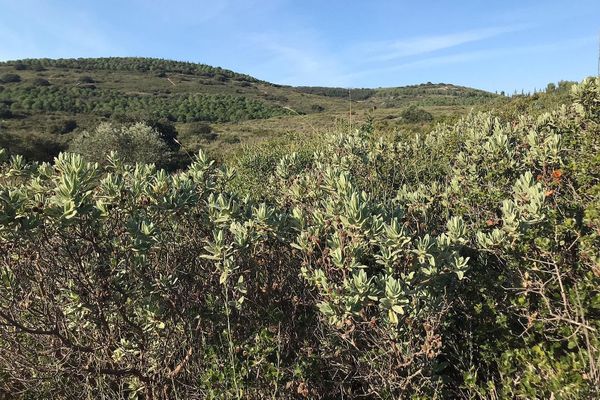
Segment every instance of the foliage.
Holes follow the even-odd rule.
[[[393,88],[384,88],[377,90],[375,99],[382,103],[383,107],[392,107],[403,106],[407,103],[417,106],[448,105],[469,105],[484,104],[499,99],[499,96],[485,91],[448,84],[438,83],[440,84],[429,83]]]
[[[49,162],[61,152],[66,150],[67,146],[62,141],[37,133],[29,133],[22,135],[17,135],[7,132],[3,128],[0,132],[0,148],[5,149],[9,155],[20,155],[24,157],[28,160],[37,160]]]
[[[53,133],[57,120],[73,119],[79,127],[90,128],[108,120],[147,123],[148,118],[171,121],[181,133],[181,143],[193,152],[202,144],[207,152],[216,157],[242,145],[255,142],[257,138],[271,139],[290,132],[312,132],[329,129],[351,107],[353,116],[351,124],[361,120],[367,112],[373,112],[377,120],[379,111],[391,107],[398,107],[393,113],[397,114],[411,104],[424,107],[435,116],[436,121],[444,120],[444,115],[465,115],[467,105],[495,102],[499,97],[475,89],[443,84],[431,84],[389,89],[299,88],[271,84],[240,74],[204,65],[146,58],[93,58],[89,59],[34,59],[0,62],[0,75],[18,73],[22,81],[0,86],[0,103],[5,103],[14,118],[4,121],[3,130],[18,142],[25,142],[30,135],[45,139],[36,141],[35,150],[26,154],[43,154],[43,143],[55,143],[64,147],[84,129],[80,129],[58,139]],[[398,131],[407,124],[398,119],[377,125],[382,131]],[[194,123],[210,123],[213,130],[208,133],[195,134],[186,128]],[[51,159],[55,154],[49,145],[47,154],[33,160],[41,161]],[[430,127],[423,124],[408,128],[424,132]]]
[[[73,119],[63,119],[65,120],[60,120],[52,124],[49,128],[50,133],[57,134],[65,134],[70,133],[78,128],[77,122]]]
[[[433,118],[432,114],[423,109],[417,107],[413,105],[411,105],[402,112],[400,116],[402,117],[404,121],[411,123],[432,122]]]
[[[315,87],[301,86],[294,89],[304,93],[316,94],[321,96],[334,97],[357,100],[365,100],[373,96],[377,91],[376,89],[358,88],[351,89],[335,87]]]
[[[270,106],[255,100],[240,96],[204,95],[200,94],[178,95],[166,97],[131,94],[113,90],[106,90],[88,87],[10,87],[0,93],[0,100],[10,100],[15,108],[29,112],[62,112],[96,114],[106,116],[128,114],[151,113],[160,117],[169,118],[182,122],[201,121],[233,121],[287,114],[287,111],[279,107]]]
[[[0,103],[0,118],[10,118],[12,117],[12,113],[10,107],[5,103]]]
[[[32,82],[33,87],[34,86],[50,86],[50,82],[46,79],[37,77]]]
[[[20,75],[16,74],[8,73],[0,77],[0,82],[5,83],[16,83],[21,81],[21,79]]]
[[[211,77],[216,76],[221,76],[227,79],[233,79],[241,81],[257,82],[256,79],[246,75],[238,74],[228,70],[216,67],[188,62],[183,62],[152,58],[130,57],[108,57],[106,58],[51,59],[28,59],[4,62],[3,64],[18,66],[22,69],[50,68],[48,67],[86,70],[135,71],[147,72],[148,71],[156,71],[166,73],[176,73],[205,76]]]
[[[103,123],[91,132],[84,132],[75,138],[69,147],[70,151],[82,155],[88,161],[104,163],[114,153],[119,153],[122,161],[130,164],[141,163],[153,163],[160,167],[168,167],[173,156],[167,142],[162,138],[160,133],[151,126],[141,123],[128,126],[108,123]]]
[[[217,165],[200,152],[188,169],[173,174],[111,154],[103,164],[89,163],[77,154],[60,154],[52,164],[27,164],[20,155],[11,157],[0,168],[0,298],[0,390],[13,397],[32,398],[434,398],[598,398],[600,378],[600,79],[589,79],[572,88],[572,102],[551,112],[504,120],[490,113],[474,113],[452,125],[440,125],[425,135],[401,135],[390,141],[378,136],[370,123],[357,130],[329,134],[312,154],[259,149],[257,157],[244,153],[238,166],[251,187],[241,186],[232,167]],[[143,125],[126,128],[103,125],[104,138],[155,132]]]

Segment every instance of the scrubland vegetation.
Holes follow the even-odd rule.
[[[348,109],[353,108],[353,122],[365,120],[367,111],[390,131],[415,123],[405,121],[401,116],[411,105],[440,118],[463,115],[474,105],[481,106],[495,102],[506,102],[506,98],[479,90],[451,85],[430,83],[400,88],[356,89],[280,86],[230,71],[205,65],[148,58],[116,58],[103,58],[52,60],[47,58],[0,62],[0,145],[12,154],[20,154],[32,161],[50,161],[62,151],[68,151],[72,141],[86,131],[92,131],[103,122],[114,124],[134,124],[138,122],[169,124],[178,132],[177,139],[190,154],[202,149],[218,159],[226,158],[241,146],[278,138],[289,133],[322,131],[334,127],[333,120],[348,120]],[[197,124],[210,125],[209,132],[193,129]],[[181,152],[177,166],[191,159]],[[422,125],[431,125],[439,120],[418,122]]]
[[[77,131],[56,150],[69,149],[48,163],[24,158],[11,140],[4,138],[0,179],[0,398],[173,399],[240,398],[589,399],[600,397],[600,79],[588,79],[572,87],[565,84],[538,95],[510,99],[483,93],[475,111],[441,116],[422,101],[406,102],[392,114],[408,129],[397,130],[379,104],[357,129],[356,123],[334,126],[329,132],[297,137],[274,134],[265,143],[238,149],[217,163],[202,151],[188,156],[181,147],[172,120],[152,117],[138,124],[122,119],[88,126],[80,119],[55,129]],[[214,76],[268,86],[248,77],[183,63],[101,59],[85,63],[88,70],[150,71]],[[21,73],[61,67],[82,68],[81,61],[24,61],[11,66]],[[323,108],[334,107],[339,91],[322,88],[298,88],[293,94],[311,96],[306,106],[324,97]],[[1,93],[47,93],[44,84],[31,89],[8,88],[22,83],[11,77]],[[400,100],[393,90],[357,92],[359,96]],[[33,119],[12,99],[0,112]],[[210,136],[213,127],[187,124],[179,128]],[[184,168],[177,155],[194,159]]]

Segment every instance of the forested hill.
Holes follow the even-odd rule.
[[[67,150],[73,138],[82,132],[93,128],[103,121],[133,122],[137,121],[160,120],[174,126],[188,148],[206,147],[221,148],[256,138],[277,136],[284,131],[302,129],[293,118],[300,116],[317,116],[329,122],[352,107],[354,111],[384,108],[394,113],[393,107],[444,105],[448,106],[482,104],[498,97],[482,91],[442,84],[436,85],[430,84],[394,89],[353,89],[350,93],[344,88],[292,87],[269,83],[244,74],[209,65],[149,58],[110,58],[49,59],[29,59],[0,62],[0,146],[31,159],[49,160],[62,150]],[[292,118],[277,126],[280,117]],[[242,121],[257,121],[241,126]]]
[[[288,107],[301,114],[346,109],[348,100],[362,101],[369,100],[375,105],[388,106],[417,101],[424,104],[475,104],[494,98],[493,94],[479,90],[445,84],[425,84],[398,88],[354,89],[315,87],[295,87],[278,85],[259,80],[251,76],[209,65],[150,58],[109,58],[48,59],[30,59],[0,62],[0,82],[3,86],[1,98],[5,104],[14,105],[15,111],[92,113],[106,116],[121,113],[137,112],[141,109],[181,122],[200,121],[235,121],[268,117],[289,113],[284,107]]]
[[[49,68],[95,70],[127,71],[140,72],[154,72],[158,74],[177,73],[207,77],[211,78],[215,77],[220,80],[227,79],[232,79],[240,81],[259,82],[256,78],[221,68],[197,63],[168,60],[156,58],[136,57],[106,57],[102,58],[53,59],[46,58],[36,59],[26,59],[3,62],[0,64],[11,65],[18,70],[26,70],[43,71]]]
[[[354,89],[319,87],[293,87],[266,82],[247,75],[209,65],[150,58],[103,58],[53,59],[29,59],[0,62],[0,147],[33,160],[50,160],[61,151],[68,150],[74,138],[104,122],[131,123],[149,121],[153,127],[169,125],[189,152],[201,148],[228,153],[231,146],[277,137],[289,132],[324,130],[337,121],[343,120],[352,124],[371,117],[385,130],[397,130],[408,124],[421,124],[416,129],[465,114],[473,107],[508,103],[507,97],[475,89],[443,83],[430,83],[394,88]]]
[[[390,88],[354,88],[350,89],[338,87],[320,87],[302,86],[294,88],[302,92],[336,98],[352,99],[358,101],[368,101],[388,107],[400,105],[407,102],[419,102],[425,105],[432,105],[436,104],[443,105],[471,105],[483,103],[498,97],[496,94],[476,89],[450,84],[440,83],[436,84],[428,82],[422,84]]]

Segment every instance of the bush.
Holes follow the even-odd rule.
[[[311,107],[311,111],[314,112],[321,112],[325,110],[326,109],[322,106],[318,104],[312,104]]]
[[[68,119],[66,120],[62,120],[51,125],[49,131],[50,129],[50,133],[57,134],[65,134],[70,133],[75,130],[78,126],[76,121],[72,119]]]
[[[66,150],[66,146],[61,142],[50,136],[40,133],[30,133],[16,134],[6,131],[2,131],[0,135],[0,149],[6,149],[9,154],[22,156],[26,160],[32,160],[49,162],[61,152]]]
[[[10,118],[12,117],[12,113],[10,107],[10,106],[5,103],[0,103],[0,118]]]
[[[61,154],[53,164],[27,164],[18,156],[0,166],[0,389],[9,397],[34,398],[430,398],[535,398],[588,399],[600,397],[600,133],[600,79],[589,79],[572,89],[573,102],[550,113],[504,121],[488,113],[472,114],[453,125],[440,125],[426,135],[399,137],[396,142],[378,138],[370,125],[328,136],[322,147],[308,158],[290,152],[276,161],[266,152],[264,169],[259,158],[247,158],[247,175],[257,164],[256,181],[271,193],[259,199],[237,196],[232,189],[235,173],[228,166],[218,166],[201,152],[186,171],[170,174],[147,165],[129,165],[112,155],[104,166],[88,163],[78,154]],[[139,135],[152,142],[158,134],[142,124],[128,128],[102,124],[89,148],[123,137],[130,146]]]
[[[412,105],[403,111],[402,111],[400,115],[405,122],[412,123],[430,122],[434,120],[432,114],[423,109],[417,107]]]
[[[32,84],[34,86],[50,86],[50,82],[47,80],[43,78],[38,78],[40,77],[33,79]]]
[[[191,123],[187,124],[187,134],[204,135],[209,134],[213,131],[211,126],[209,124],[197,122],[195,123]]]
[[[229,135],[224,137],[223,136],[222,140],[224,143],[231,144],[236,144],[241,142],[240,138],[236,135]]]
[[[96,162],[105,163],[112,152],[117,152],[125,163],[154,163],[161,167],[167,166],[170,150],[161,138],[159,133],[150,126],[140,123],[129,126],[103,123],[91,132],[83,132],[72,141],[69,147],[70,151],[82,155],[86,160]]]
[[[96,82],[91,76],[84,75],[79,77],[78,82],[86,84],[92,84]]]
[[[8,74],[4,74],[0,79],[1,82],[6,83],[16,83],[21,81],[21,77],[17,74],[7,73]]]

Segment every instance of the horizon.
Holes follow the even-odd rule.
[[[0,0],[5,11],[0,18],[0,34],[8,40],[0,51],[0,61],[29,58],[148,57],[206,64],[253,76],[258,79],[281,85],[367,88],[409,86],[427,82],[452,84],[507,94],[543,90],[548,83],[564,80],[577,81],[597,74],[600,26],[594,16],[600,14],[600,3],[584,0],[569,8],[561,2],[510,1],[492,5],[469,1],[458,6],[432,1],[427,8],[381,1],[366,6],[335,1],[322,5],[310,0],[300,5],[287,0],[202,2],[181,1],[175,2],[131,0],[123,4],[111,0],[101,4],[61,1],[40,5],[28,0],[18,4]]]

